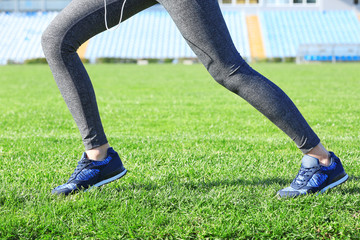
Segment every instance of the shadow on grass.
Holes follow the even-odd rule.
[[[356,181],[360,180],[360,177],[358,176],[350,176],[349,174],[349,177],[347,181],[349,182],[350,181]]]
[[[200,181],[176,182],[170,181],[164,185],[153,182],[149,183],[133,183],[117,188],[117,191],[134,190],[154,190],[168,188],[184,188],[190,190],[200,190],[204,191],[210,190],[217,187],[228,186],[260,186],[281,185],[285,185],[290,184],[291,180],[287,180],[280,178],[277,177],[273,178],[268,178],[264,179],[260,178],[255,178],[247,180],[242,179],[228,180],[229,179],[210,181]]]
[[[116,188],[117,191],[140,190],[144,190],[148,191],[155,190],[171,188],[174,189],[185,189],[190,190],[209,191],[214,188],[226,186],[228,187],[231,186],[262,186],[267,187],[273,185],[287,186],[291,184],[292,179],[285,179],[276,177],[274,178],[257,178],[249,179],[245,180],[240,178],[232,180],[226,179],[222,180],[206,181],[198,181],[178,182],[170,181],[165,184],[160,184],[155,182],[141,183],[135,182]],[[345,187],[340,191],[344,194],[358,194],[360,191],[360,187]],[[359,181],[360,177],[356,176],[349,176],[349,179],[344,183],[340,186],[346,186],[346,184],[348,182]]]
[[[360,190],[360,188],[358,187],[351,187],[349,188],[344,188],[340,191],[345,195],[346,194],[354,195],[352,194],[359,194]]]
[[[346,187],[342,189],[342,193],[345,194],[359,194],[360,192],[360,187],[356,186],[352,187]],[[340,185],[342,186],[346,186],[346,183],[355,182],[359,181],[360,177],[358,176],[349,176],[348,180],[344,183]]]

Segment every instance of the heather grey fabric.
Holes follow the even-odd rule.
[[[274,123],[294,141],[303,153],[307,153],[321,141],[309,126],[294,104],[283,91],[270,81],[252,68],[241,58],[232,41],[219,7],[217,0],[159,0],[172,18],[186,41],[215,80],[226,88],[243,98]],[[53,20],[44,33],[42,39],[42,46],[52,72],[62,95],[80,131],[86,149],[91,149],[106,143],[107,141],[101,122],[93,89],[90,79],[76,52],[80,45],[93,36],[105,30],[104,15],[104,0],[74,0]],[[124,11],[123,21],[158,2],[154,0],[127,0]],[[120,16],[120,10],[124,0],[107,0],[108,25],[113,26],[117,24]]]

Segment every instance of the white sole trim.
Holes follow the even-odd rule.
[[[90,190],[95,187],[99,187],[103,185],[118,179],[124,176],[127,172],[126,168],[125,170],[117,175],[114,176],[110,178],[104,180],[95,184],[84,191],[85,192],[89,191]]]
[[[346,174],[344,177],[333,183],[327,186],[320,191],[320,193],[324,193],[325,191],[334,187],[341,184],[347,180],[348,179],[348,175]]]

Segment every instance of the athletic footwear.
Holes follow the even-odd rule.
[[[301,166],[300,170],[290,186],[279,191],[278,190],[278,194],[281,198],[292,197],[296,197],[300,195],[303,195],[317,192],[322,193],[329,189],[334,187],[340,184],[345,182],[348,178],[348,176],[344,170],[340,160],[333,152],[330,152],[331,164],[327,167],[320,165],[318,159],[307,155],[303,157]]]
[[[127,171],[124,167],[120,158],[116,151],[113,150],[113,148],[108,148],[107,153],[107,158],[102,161],[95,161],[88,159],[86,153],[84,152],[79,162],[77,167],[74,172],[70,177],[67,183],[59,186],[52,190],[52,194],[63,194],[67,195],[82,190],[88,191],[93,187],[98,187],[120,178],[124,176]]]

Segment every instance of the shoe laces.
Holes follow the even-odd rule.
[[[318,170],[318,167],[306,168],[305,169],[302,165],[297,175],[293,181],[293,185],[294,183],[297,187],[301,187],[305,185],[311,178],[316,170]]]
[[[90,164],[91,164],[92,161],[87,159],[81,159],[78,163],[78,164],[75,170],[74,171],[71,175],[68,181],[68,183],[74,179],[76,178],[76,177],[84,168]]]

